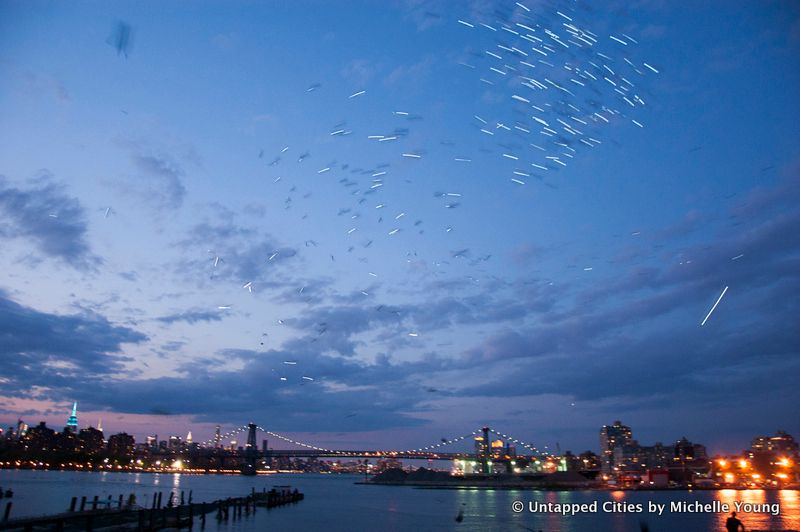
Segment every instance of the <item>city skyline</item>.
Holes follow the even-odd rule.
[[[415,449],[434,452],[453,452],[452,446],[471,447],[474,441],[482,440],[487,429],[493,438],[519,449],[520,454],[541,454],[561,455],[561,445],[557,441],[554,447],[546,446],[540,447],[516,438],[514,434],[507,434],[490,427],[483,426],[469,433],[429,442],[431,445],[416,445]],[[139,434],[129,430],[115,430],[116,434],[130,435],[139,443],[153,441],[155,445],[167,443],[171,446],[173,441],[186,444],[194,443],[202,447],[242,448],[242,435],[249,424],[227,429],[215,424],[213,434],[209,437],[198,438],[195,442],[191,428],[184,439],[172,429],[161,435],[165,439],[160,439],[158,433],[148,432]],[[597,448],[589,447],[581,451],[594,453],[597,449],[596,457],[606,470],[614,463],[613,450],[630,445],[638,448],[640,438],[634,438],[632,428],[622,424],[621,420],[616,420],[610,425],[605,424],[599,429],[600,443]],[[34,426],[46,426],[59,434],[59,426],[57,422],[51,426],[42,420],[35,424],[29,424],[19,417],[15,423],[0,424],[0,436],[20,435]],[[103,433],[102,418],[98,418],[95,424],[85,423],[81,427],[77,415],[77,403],[73,403],[73,407],[61,432],[77,434],[79,430],[90,429]],[[318,447],[315,442],[291,439],[279,434],[270,434],[263,441],[273,437],[272,443],[278,442],[278,448],[327,449],[326,447]],[[780,428],[774,431],[775,437],[765,434],[755,435],[750,440],[750,448],[766,446],[770,439],[788,437],[793,441],[790,435]],[[663,448],[665,441],[675,441],[676,445],[682,442],[692,443],[684,436],[653,442],[656,449]],[[733,451],[727,449],[711,454],[746,452],[746,447]],[[402,447],[392,447],[381,450],[398,450]],[[565,448],[566,453],[579,450]],[[265,428],[258,426],[258,430],[263,432]]]
[[[536,482],[546,478],[544,485],[554,486],[662,489],[671,487],[722,489],[734,487],[750,489],[797,487],[798,443],[791,434],[779,430],[773,435],[755,435],[748,446],[733,454],[724,454],[684,437],[669,443],[642,444],[634,435],[632,428],[617,420],[599,430],[599,452],[536,448],[492,427],[482,427],[468,435],[413,449],[331,449],[293,440],[252,423],[225,433],[217,425],[214,437],[203,441],[195,441],[190,431],[186,437],[149,435],[142,442],[125,432],[106,436],[98,427],[74,431],[75,407],[61,433],[43,423],[29,427],[21,420],[7,431],[0,430],[0,469],[55,469],[59,470],[175,472],[254,475],[258,472],[353,473],[376,473],[372,481],[392,483],[427,479],[430,467],[442,472],[441,462],[452,462],[438,481],[445,482],[474,479],[485,482],[486,476]],[[427,467],[415,468],[427,460]],[[539,475],[538,480],[525,475]]]
[[[389,4],[203,5],[188,11],[170,4],[4,3],[0,8],[0,107],[0,418],[4,427],[20,418],[61,427],[73,402],[81,406],[80,423],[102,419],[109,432],[194,434],[199,441],[213,435],[214,425],[237,426],[250,422],[327,447],[414,447],[487,425],[510,431],[540,447],[597,448],[597,427],[622,418],[646,441],[672,441],[683,436],[729,453],[755,434],[799,433],[800,330],[794,325],[800,299],[800,134],[799,10],[794,3],[718,2],[692,8],[690,16],[656,0],[594,7],[573,2],[469,4],[401,1]]]
[[[157,447],[166,445],[170,448],[181,445],[214,448],[242,449],[244,445],[250,447],[251,443],[244,444],[241,440],[244,433],[251,430],[259,431],[269,437],[261,439],[265,450],[269,438],[280,445],[308,450],[337,451],[333,449],[320,448],[310,443],[288,439],[283,435],[272,433],[254,423],[250,423],[225,431],[220,425],[216,425],[212,437],[195,441],[191,429],[184,438],[172,431],[161,440],[157,433],[149,433],[143,437],[117,430],[115,436],[133,437],[140,445],[146,442],[148,447],[152,445]],[[486,453],[489,448],[484,442],[488,439],[492,442],[491,448],[509,449],[513,448],[515,453],[524,454],[563,456],[559,445],[555,448],[540,448],[515,438],[513,434],[507,434],[486,425],[466,434],[452,438],[441,438],[439,442],[425,446],[420,445],[415,449],[406,449],[401,452],[449,452],[455,450],[445,448],[454,445],[460,445],[469,449],[474,447],[478,454]],[[594,449],[584,449],[585,453],[593,453],[604,472],[612,469],[615,460],[614,451],[629,447],[645,449],[633,435],[633,429],[616,419],[611,425],[603,425],[599,431],[599,452],[594,454]],[[93,431],[97,434],[103,434],[102,420],[98,419],[96,425],[86,424],[80,430],[77,415],[77,403],[73,403],[72,411],[60,432],[57,426],[50,427],[44,420],[32,426],[19,417],[15,424],[0,427],[0,437],[20,439],[33,427],[46,428],[57,434],[68,435],[77,435],[79,431]],[[780,429],[773,435],[757,435],[751,438],[749,449],[762,451],[766,450],[773,451],[773,445],[793,456],[798,454],[798,445],[790,434]],[[703,459],[707,459],[706,446],[698,443],[694,444],[684,436],[675,440],[675,446],[682,444],[701,448]],[[655,449],[670,448],[660,441],[655,442]],[[565,455],[570,455],[573,449],[565,449]],[[746,453],[748,448],[742,448],[741,452]],[[387,451],[401,448],[381,449]]]

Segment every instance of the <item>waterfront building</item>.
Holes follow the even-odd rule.
[[[752,439],[750,450],[755,452],[762,451],[791,456],[798,456],[798,442],[789,434],[784,431],[779,430],[774,436],[758,436]]]
[[[69,428],[65,427],[61,433],[55,435],[55,448],[62,452],[72,453],[80,451],[81,445],[77,434],[73,432]]]
[[[600,456],[591,451],[587,450],[579,455],[579,459],[581,463],[581,470],[586,471],[599,471],[602,465],[601,463],[602,461]]]
[[[16,434],[17,439],[24,437],[29,429],[29,428],[28,424],[24,423],[22,419],[18,419]]]
[[[108,451],[110,455],[121,457],[130,457],[134,455],[135,442],[134,437],[123,432],[111,436],[108,441]]]
[[[669,469],[670,473],[670,480],[685,484],[692,483],[696,477],[707,475],[710,469],[710,462],[707,455],[705,446],[698,444],[694,444],[684,437],[674,444],[673,463]]]
[[[88,427],[80,430],[78,434],[78,443],[81,451],[90,455],[99,453],[103,451],[105,447],[105,442],[103,432],[100,430],[92,427]]]
[[[624,445],[614,449],[614,467],[615,471],[623,473],[633,473],[641,475],[645,474],[649,469],[668,469],[673,465],[675,452],[675,446],[666,446],[659,442],[651,446],[642,446],[635,439],[629,444]]]
[[[47,427],[45,422],[40,422],[40,424],[27,430],[25,437],[28,449],[35,452],[46,452],[54,450],[55,446],[55,431]]]
[[[629,426],[622,425],[618,419],[611,426],[605,425],[600,429],[600,445],[602,460],[602,470],[605,474],[611,472],[615,466],[614,457],[614,450],[625,445],[630,445],[632,442],[632,432]]]

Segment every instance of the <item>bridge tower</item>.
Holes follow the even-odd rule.
[[[491,456],[491,446],[490,439],[489,435],[490,429],[489,427],[483,427],[482,431],[483,431],[484,444],[483,449],[484,454],[481,461],[482,469],[484,474],[490,474],[491,472],[489,465],[489,460]]]
[[[248,423],[248,434],[247,443],[244,452],[245,452],[244,461],[241,471],[242,475],[256,475],[256,464],[258,456],[258,449],[256,441],[256,437],[257,425],[253,423]]]

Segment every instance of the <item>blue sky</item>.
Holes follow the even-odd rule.
[[[210,435],[214,425],[235,426],[249,421],[324,446],[413,447],[489,425],[544,447],[595,448],[600,425],[622,418],[642,442],[671,441],[684,435],[719,449],[739,450],[753,435],[783,429],[797,433],[798,336],[796,326],[800,221],[799,80],[800,13],[793,2],[714,2],[677,8],[662,1],[591,5],[571,2],[465,3],[411,1],[390,3],[106,3],[2,2],[0,12],[0,288],[0,419],[61,424],[71,401],[78,400],[84,424],[102,417],[107,430]],[[704,326],[700,323],[726,285],[727,293]],[[130,28],[130,41],[116,47],[120,28]]]

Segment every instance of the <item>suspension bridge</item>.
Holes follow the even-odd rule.
[[[242,472],[255,472],[258,459],[327,457],[342,458],[378,458],[440,460],[450,460],[470,458],[487,458],[492,451],[491,440],[495,437],[502,440],[505,445],[528,451],[530,456],[541,457],[547,455],[547,450],[543,451],[519,438],[487,427],[476,429],[469,433],[449,438],[442,438],[437,442],[411,449],[366,450],[344,449],[332,449],[297,440],[285,435],[267,429],[253,423],[232,429],[224,434],[218,433],[213,437],[200,443],[199,448],[207,453],[214,453],[225,449],[225,442],[235,442],[243,435],[247,435],[246,444],[240,448],[244,455],[245,460]],[[295,447],[284,449],[258,449],[257,440],[258,432]],[[483,451],[478,451],[478,445],[466,451],[458,451],[453,448],[462,443],[474,443],[475,438],[480,439]]]

